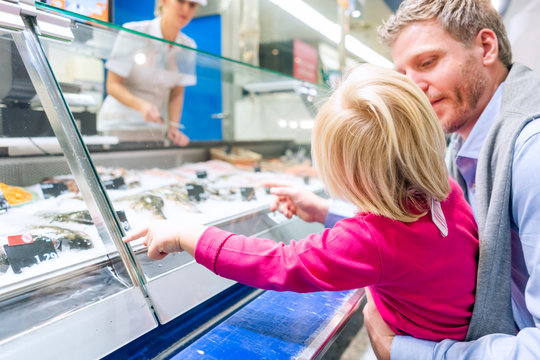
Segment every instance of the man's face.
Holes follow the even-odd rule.
[[[396,70],[410,77],[425,93],[429,99],[446,133],[456,132],[466,138],[486,105],[479,102],[485,92],[486,86],[486,74],[482,65],[482,49],[474,46],[467,47],[447,33],[436,21],[430,21],[414,23],[404,28],[393,43],[391,48]]]

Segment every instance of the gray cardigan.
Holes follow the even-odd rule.
[[[476,291],[475,303],[471,321],[466,340],[473,340],[490,333],[516,334],[512,311],[510,286],[511,282],[511,257],[510,224],[512,165],[515,141],[524,126],[533,119],[540,117],[540,75],[517,63],[512,66],[503,86],[501,109],[482,146],[477,165],[476,184],[477,221],[480,235],[480,252]],[[466,193],[465,183],[459,172],[455,163],[456,153],[453,146],[460,135],[454,134],[448,150],[447,163],[451,177],[456,179]]]

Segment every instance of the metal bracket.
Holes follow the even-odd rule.
[[[74,40],[74,36],[71,30],[71,20],[52,14],[41,11],[38,10],[36,18],[37,20],[37,26],[42,36],[44,36],[52,38],[70,42]]]
[[[0,28],[12,30],[21,30],[25,28],[25,26],[20,15],[20,7],[17,1],[0,0]]]
[[[13,30],[21,30],[25,28],[22,16],[35,17],[37,26],[36,27],[39,35],[64,41],[71,41],[75,38],[70,28],[71,20],[63,17],[46,12],[35,7],[35,0],[0,0],[0,27]]]

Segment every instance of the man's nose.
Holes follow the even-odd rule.
[[[409,71],[404,74],[407,76],[418,86],[423,90],[421,91],[427,92],[429,86],[427,81],[426,80],[422,75],[417,72],[413,71]]]

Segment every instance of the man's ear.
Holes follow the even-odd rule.
[[[496,35],[492,30],[488,29],[482,29],[477,35],[475,41],[476,44],[481,47],[482,51],[482,60],[484,66],[490,66],[494,64],[498,59],[499,52],[498,43],[498,39]]]

